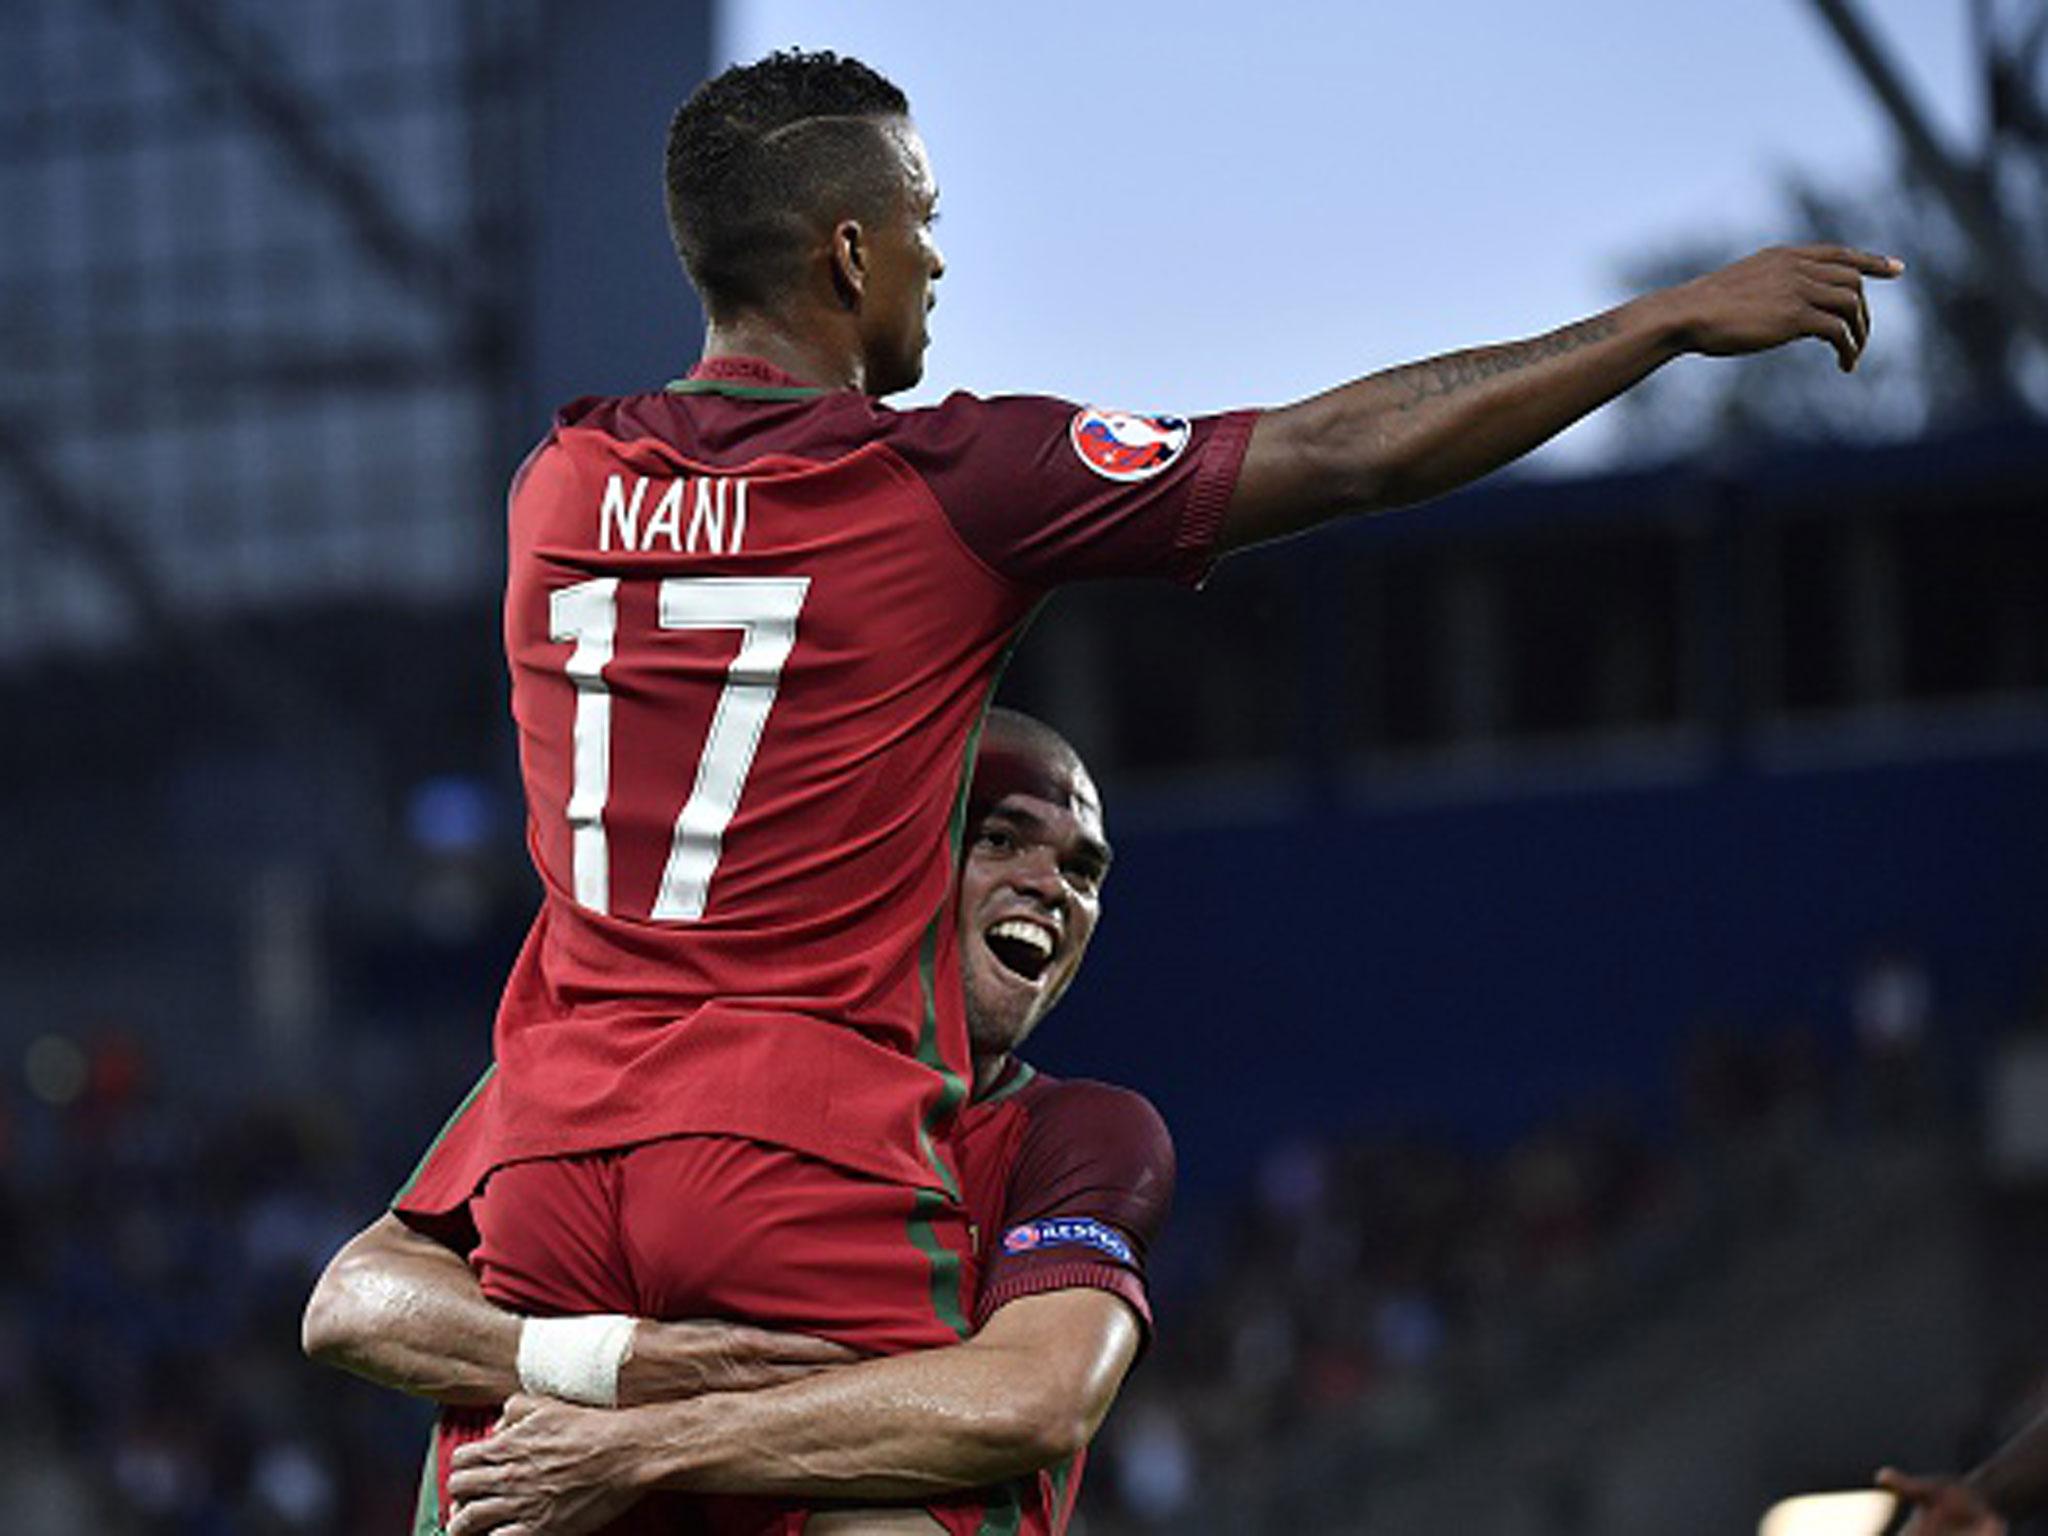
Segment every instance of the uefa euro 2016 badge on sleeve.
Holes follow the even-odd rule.
[[[1181,417],[1105,410],[1091,406],[1078,411],[1070,425],[1070,440],[1081,461],[1100,476],[1120,482],[1140,481],[1163,472],[1183,453],[1192,437],[1191,422]]]

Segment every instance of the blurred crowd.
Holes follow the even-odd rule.
[[[9,1530],[39,1536],[79,1533],[388,1533],[408,1529],[427,1413],[376,1390],[309,1367],[297,1352],[298,1319],[312,1276],[381,1196],[363,1183],[356,1118],[314,1098],[210,1112],[170,1101],[148,1056],[132,1039],[114,1032],[81,1042],[50,1035],[36,1042],[0,1110],[0,1500]]]
[[[1803,1198],[1801,1171],[1828,1142],[1887,1133],[1920,1102],[1910,1036],[1890,1014],[1849,1070],[1835,1071],[1812,1030],[1701,1030],[1682,1063],[1677,1124],[1650,1136],[1618,1112],[1592,1109],[1557,1118],[1508,1148],[1478,1152],[1426,1134],[1293,1141],[1272,1149],[1229,1208],[1182,1210],[1160,1260],[1160,1340],[1134,1377],[1101,1445],[1086,1504],[1096,1532],[1163,1528],[1274,1445],[1336,1427],[1366,1456],[1417,1454],[1473,1408],[1585,1350],[1705,1267],[1700,1257],[1780,1218]],[[342,1092],[250,1103],[224,1093],[209,1112],[166,1091],[157,1063],[130,1037],[112,1029],[78,1038],[47,1036],[31,1047],[0,1106],[0,1499],[13,1532],[390,1532],[408,1528],[427,1415],[420,1407],[303,1362],[296,1347],[300,1306],[324,1260],[388,1195],[365,1172],[389,1163],[382,1127],[429,1123],[432,1102],[346,1109]]]
[[[1941,1130],[1947,1100],[1931,1047],[1932,987],[1918,958],[1887,949],[1858,969],[1849,986],[1852,1044],[1832,1059],[1817,1028],[1796,1021],[1758,1030],[1703,1023],[1678,1062],[1674,1122],[1655,1136],[1621,1106],[1590,1106],[1539,1126],[1512,1147],[1480,1154],[1433,1136],[1294,1142],[1272,1149],[1237,1208],[1190,1219],[1179,1240],[1213,1261],[1162,1308],[1160,1344],[1127,1390],[1099,1448],[1095,1531],[1166,1531],[1225,1491],[1272,1472],[1274,1447],[1340,1440],[1351,1463],[1411,1464],[1487,1410],[1554,1386],[1568,1362],[1583,1362],[1687,1289],[1706,1284],[1756,1242],[1830,1196],[1822,1171],[1870,1143],[1918,1141]]]

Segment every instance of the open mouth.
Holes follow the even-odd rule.
[[[1051,964],[1055,948],[1053,936],[1038,924],[1019,919],[1010,919],[991,926],[983,936],[990,951],[1004,968],[1026,981],[1037,982]]]

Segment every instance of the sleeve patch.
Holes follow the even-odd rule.
[[[1094,472],[1113,481],[1131,482],[1149,479],[1170,467],[1183,453],[1193,437],[1192,424],[1185,418],[1167,415],[1145,415],[1090,407],[1078,410],[1069,427],[1070,442],[1083,463]]]
[[[1013,1226],[1003,1234],[1002,1248],[1005,1253],[1018,1254],[1059,1246],[1088,1246],[1107,1254],[1122,1264],[1135,1266],[1136,1261],[1128,1241],[1113,1228],[1091,1218],[1049,1218]]]

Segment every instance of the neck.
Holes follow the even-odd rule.
[[[1002,1052],[989,1056],[975,1058],[974,1069],[973,1096],[978,1098],[988,1093],[1002,1076],[1012,1060],[1010,1053]]]
[[[828,327],[797,329],[776,318],[751,314],[709,324],[703,354],[705,360],[736,355],[760,359],[804,382],[828,389],[862,389],[865,381],[863,363],[857,351],[841,342]]]

